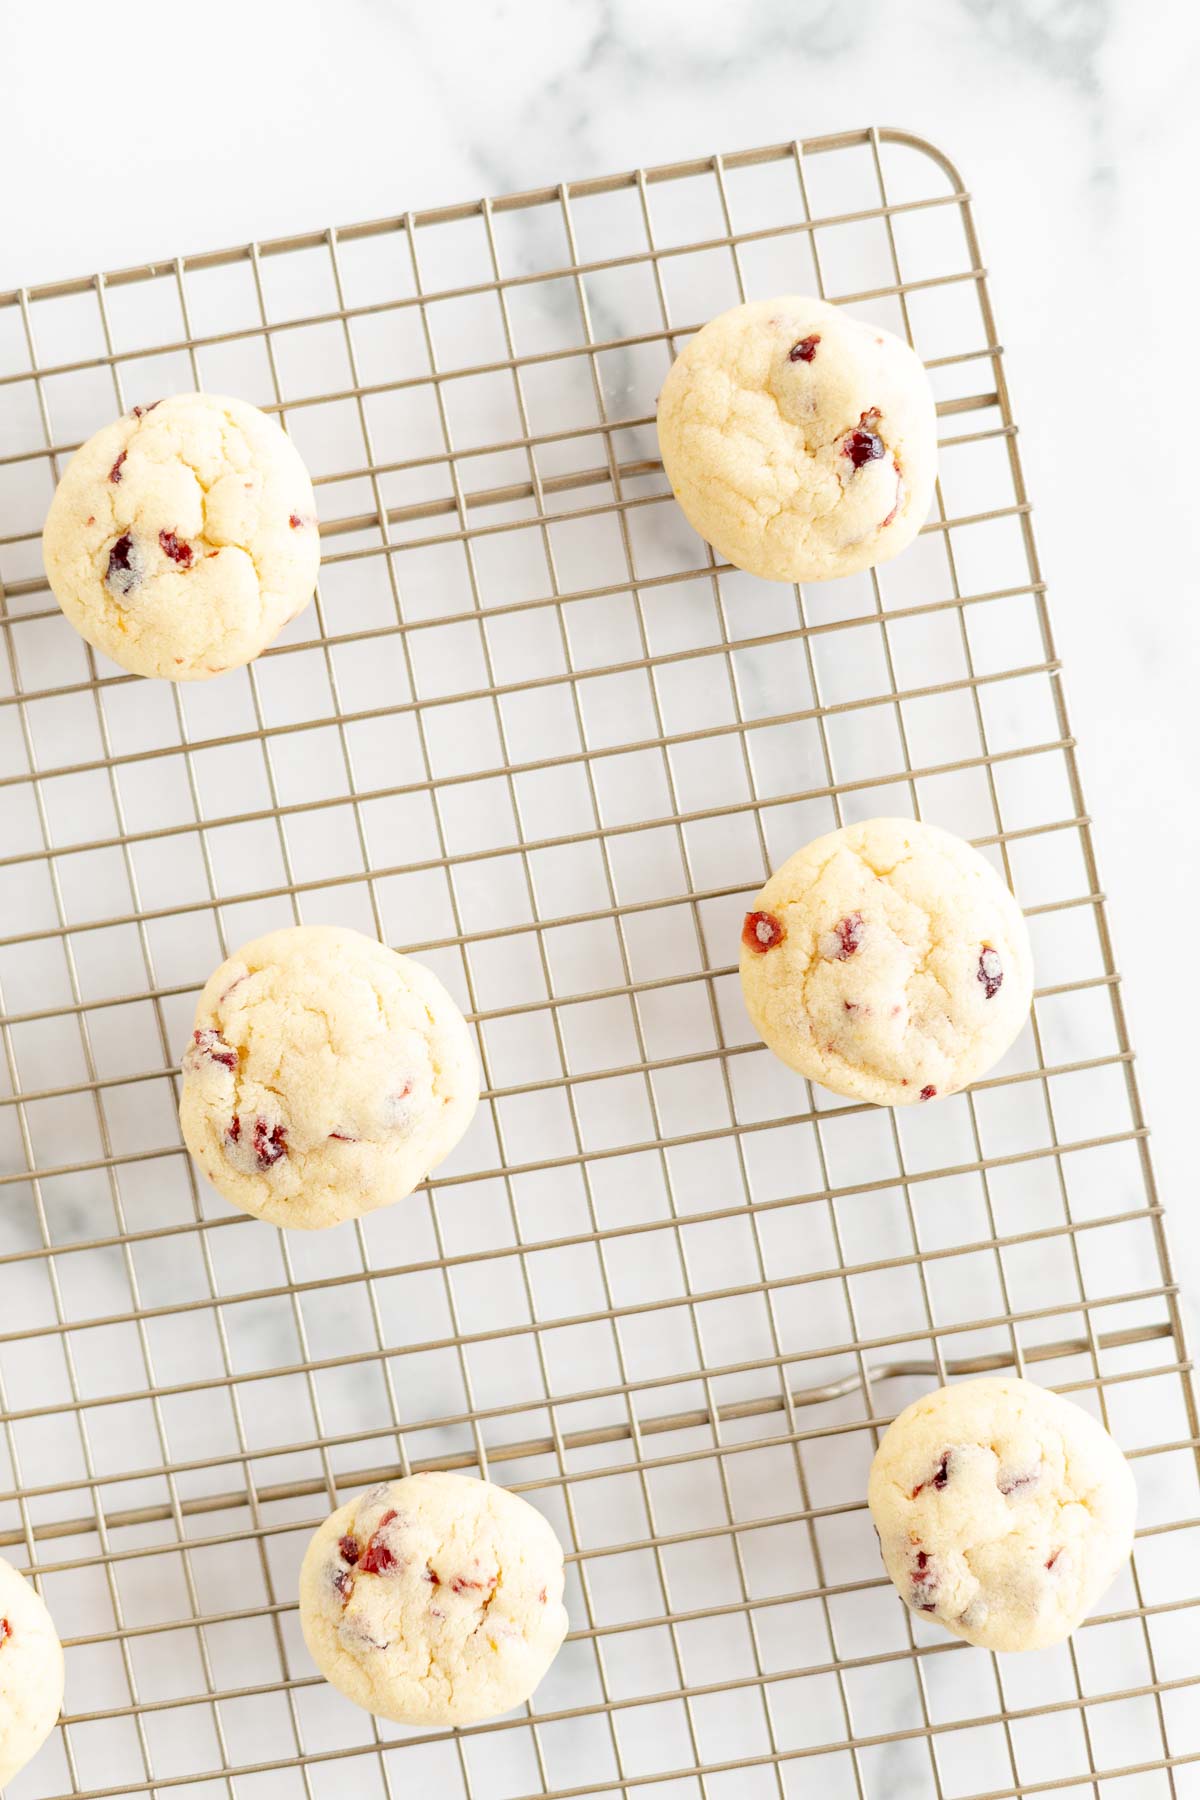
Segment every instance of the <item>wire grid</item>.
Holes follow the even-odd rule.
[[[64,1722],[12,1794],[403,1795],[939,1796],[1197,1794],[1197,1415],[969,197],[944,156],[906,133],[873,129],[583,182],[0,296],[0,572],[4,586],[1,1184],[1,1547],[34,1576],[68,1645]],[[196,1176],[175,1125],[176,1056],[210,967],[251,934],[296,920],[347,922],[427,959],[477,1024],[486,1098],[461,1149],[412,1201],[328,1234],[282,1234],[230,1211]],[[818,830],[881,812],[928,817],[973,839],[1014,884],[1029,914],[1042,981],[1029,1027],[1000,1068],[966,1094],[900,1114],[843,1103],[784,1070],[751,1037],[735,979],[739,917],[770,867]],[[717,564],[669,499],[652,428],[657,385],[689,330],[741,297],[814,290],[913,340],[932,373],[943,431],[937,515],[905,556],[875,572],[800,592]],[[325,553],[319,599],[252,668],[188,689],[134,680],[92,654],[60,617],[42,579],[37,533],[64,456],[117,409],[192,385],[240,393],[280,415],[317,477]],[[886,1419],[936,1379],[993,1369],[1026,1371],[1098,1413],[1137,1462],[1142,1518],[1134,1562],[1070,1645],[1000,1662],[909,1615],[883,1575],[863,1499],[868,1462]],[[490,1473],[543,1508],[567,1545],[570,1637],[530,1711],[458,1733],[397,1728],[358,1711],[314,1675],[298,1631],[295,1578],[309,1532],[331,1506],[380,1476],[430,1466]]]

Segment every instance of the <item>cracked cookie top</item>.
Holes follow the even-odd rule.
[[[872,1462],[867,1496],[888,1572],[906,1604],[970,1643],[1007,1651],[1045,1647],[1069,1636],[1108,1585],[1132,1548],[1136,1498],[1133,1475],[1118,1446],[1098,1421],[1078,1406],[1025,1379],[986,1378],[943,1387],[908,1406],[889,1427]]]
[[[47,577],[66,617],[92,645],[132,672],[174,680],[200,680],[250,662],[312,598],[320,556],[313,487],[298,453],[278,424],[245,401],[204,394],[182,394],[138,407],[94,434],[71,459],[54,495],[42,537]]]
[[[219,967],[203,989],[182,1063],[181,1125],[188,1148],[218,1191],[234,1204],[275,1224],[310,1229],[331,1226],[406,1196],[456,1145],[474,1114],[480,1086],[471,1035],[454,1001],[431,970],[350,928],[292,926],[248,943]]]
[[[936,470],[936,414],[921,360],[899,338],[812,297],[787,296],[736,307],[709,322],[687,343],[667,375],[658,404],[658,434],[663,463],[674,492],[690,523],[723,556],[740,568],[772,580],[807,581],[845,575],[890,559],[913,540],[928,514]]]
[[[301,1622],[307,1646],[327,1680],[366,1710],[401,1723],[453,1725],[475,1722],[509,1711],[532,1695],[562,1643],[567,1627],[562,1550],[550,1525],[529,1502],[491,1483],[453,1473],[429,1472],[379,1484],[334,1512],[313,1536],[305,1556],[300,1579]]]
[[[770,1050],[800,1073],[839,1094],[887,1105],[927,1102],[958,1090],[990,1068],[1008,1048],[1026,1020],[1032,995],[1032,955],[1024,918],[1014,898],[990,864],[968,843],[936,827],[904,819],[876,819],[844,828],[808,843],[771,876],[746,917],[742,932],[741,979],[748,1012]]]

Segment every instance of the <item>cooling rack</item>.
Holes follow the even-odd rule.
[[[871,129],[548,188],[0,295],[0,575],[3,581],[0,1205],[0,1549],[33,1574],[68,1645],[64,1722],[13,1794],[279,1796],[840,1796],[1181,1795],[1200,1793],[1197,1415],[970,199],[944,156],[904,132]],[[412,1201],[328,1234],[281,1234],[230,1211],[198,1179],[177,1136],[175,1066],[198,987],[228,947],[298,919],[352,924],[429,961],[477,1024],[486,1096],[464,1145]],[[1030,916],[1041,981],[1029,1026],[1001,1067],[967,1094],[899,1114],[843,1103],[784,1070],[751,1037],[735,975],[740,915],[769,868],[817,831],[881,812],[921,815],[971,838],[1014,884]],[[878,571],[799,592],[716,563],[670,501],[652,428],[657,387],[686,333],[745,295],[814,290],[912,338],[936,384],[942,443],[937,513],[913,548]],[[117,410],[197,383],[276,410],[317,478],[324,554],[319,600],[253,668],[187,689],[132,679],[91,654],[60,617],[42,578],[37,535],[64,456]],[[883,1575],[862,1494],[879,1430],[910,1398],[948,1375],[1018,1369],[1102,1415],[1136,1463],[1142,1518],[1134,1562],[1070,1645],[1006,1660],[955,1643],[903,1609]],[[452,1734],[376,1723],[316,1678],[297,1629],[296,1574],[309,1530],[351,1490],[422,1466],[489,1472],[544,1508],[567,1546],[571,1637],[527,1714]]]

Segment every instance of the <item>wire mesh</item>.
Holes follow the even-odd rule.
[[[0,1206],[0,1548],[35,1576],[68,1645],[63,1724],[13,1794],[280,1796],[900,1796],[1197,1794],[1198,1420],[990,305],[967,193],[941,153],[905,133],[873,129],[545,189],[0,295],[0,577],[3,581]],[[229,947],[297,920],[353,924],[429,961],[477,1025],[486,1096],[464,1145],[412,1201],[328,1234],[286,1236],[232,1212],[196,1177],[175,1124],[176,1061],[199,985]],[[1030,918],[1041,981],[1028,1030],[992,1076],[935,1108],[878,1112],[809,1088],[752,1040],[734,970],[741,912],[771,866],[816,832],[882,811],[927,817],[972,839],[1013,882]],[[688,331],[745,295],[814,290],[913,340],[935,382],[943,447],[936,515],[912,549],[880,570],[803,591],[759,582],[715,561],[670,501],[652,429],[657,386]],[[65,455],[119,408],[197,384],[277,411],[316,476],[324,552],[319,599],[252,668],[188,689],[134,680],[93,655],[62,620],[42,578],[37,534]],[[862,1494],[882,1424],[935,1379],[993,1369],[1027,1371],[1098,1413],[1135,1460],[1143,1507],[1134,1563],[1069,1646],[1003,1661],[949,1640],[900,1606],[882,1572]],[[295,1575],[310,1528],[358,1486],[422,1466],[489,1472],[543,1508],[567,1545],[571,1635],[531,1710],[455,1734],[376,1723],[315,1677],[298,1633]]]

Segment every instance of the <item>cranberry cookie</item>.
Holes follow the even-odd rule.
[[[300,1578],[300,1616],[305,1641],[323,1675],[351,1700],[375,1714],[407,1725],[462,1725],[498,1716],[528,1699],[555,1657],[567,1630],[562,1550],[548,1521],[525,1500],[488,1482],[450,1473],[425,1473],[378,1485],[333,1513],[315,1534],[305,1555]]]
[[[1006,1652],[1057,1644],[1074,1630],[1111,1582],[1131,1551],[1136,1507],[1134,1478],[1118,1446],[1098,1422],[1081,1408],[1026,1380],[990,1378],[963,1382],[936,1391],[906,1408],[887,1430],[872,1464],[867,1495],[888,1573],[907,1605],[973,1644]]]
[[[790,296],[738,306],[710,321],[686,344],[667,376],[658,403],[658,434],[664,469],[688,521],[721,555],[740,568],[772,580],[809,581],[846,575],[893,558],[913,540],[928,514],[936,472],[936,414],[924,368],[912,349],[895,336],[812,297]]]
[[[42,537],[47,578],[66,617],[91,644],[131,672],[173,680],[200,680],[250,662],[312,598],[320,557],[313,489],[298,453],[278,424],[251,405],[236,399],[189,393],[137,407],[90,438],[71,459],[54,495]]]
[[[469,1029],[441,982],[424,966],[351,929],[294,926],[245,945],[213,974],[202,993],[184,1058],[180,1117],[185,1143],[214,1186],[233,1204],[274,1224],[318,1230],[403,1198],[455,1147],[473,1117],[479,1094],[478,1068]]]
[[[877,819],[843,828],[808,843],[771,876],[746,916],[742,935],[741,978],[747,1009],[768,1047],[789,1066],[838,1094],[883,1105],[926,1102],[959,1090],[988,1070],[1008,1049],[1027,1017],[1032,995],[1032,957],[1025,921],[1014,898],[990,864],[966,842],[936,827],[905,819]]]

